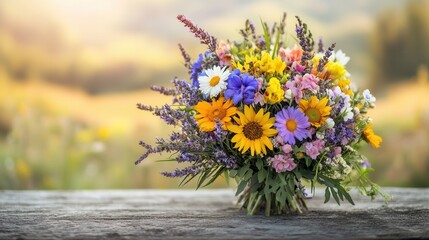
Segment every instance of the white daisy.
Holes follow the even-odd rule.
[[[222,90],[226,89],[227,84],[226,81],[227,80],[230,73],[226,68],[226,67],[222,69],[222,68],[218,66],[214,66],[212,69],[208,69],[204,71],[205,75],[199,76],[198,80],[199,82],[199,87],[202,93],[205,94],[209,95],[209,97],[216,97]]]

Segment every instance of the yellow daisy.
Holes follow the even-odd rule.
[[[375,148],[379,148],[380,146],[381,141],[382,143],[382,138],[374,133],[373,129],[372,128],[372,123],[368,123],[363,132],[363,134],[367,142],[368,142]]]
[[[253,108],[246,105],[244,108],[244,113],[238,111],[237,113],[239,117],[234,117],[234,119],[238,125],[231,124],[227,126],[228,130],[236,134],[234,136],[231,140],[235,144],[234,148],[236,148],[244,154],[250,149],[251,156],[258,155],[262,153],[267,154],[266,148],[273,150],[273,146],[269,137],[275,136],[278,132],[277,130],[272,128],[275,121],[275,117],[270,118],[270,113],[264,113],[263,109],[260,109],[256,114]]]
[[[327,96],[319,101],[316,96],[311,96],[310,100],[301,99],[299,102],[299,107],[303,113],[307,116],[311,125],[316,127],[320,127],[325,124],[326,120],[329,116],[330,115],[331,107],[327,106],[328,100]]]
[[[231,124],[231,117],[237,113],[237,108],[233,104],[231,100],[225,101],[225,97],[221,97],[217,100],[213,99],[211,103],[206,101],[202,101],[197,104],[194,109],[199,113],[195,117],[196,120],[199,126],[201,131],[209,132],[215,130],[216,121],[220,121],[223,124],[222,127],[226,131],[226,125]]]

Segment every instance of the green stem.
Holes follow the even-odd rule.
[[[250,215],[254,215],[257,209],[259,209],[260,201],[261,203],[262,197],[264,195],[259,195],[256,201],[256,202],[253,207],[250,213]]]

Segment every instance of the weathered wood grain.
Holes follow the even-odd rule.
[[[382,200],[371,201],[367,198],[359,196],[356,192],[352,192],[356,205],[352,206],[345,202],[340,207],[333,203],[323,204],[323,190],[317,190],[315,198],[308,201],[310,211],[300,215],[266,217],[262,215],[248,216],[234,204],[235,199],[233,190],[201,190],[197,191],[187,190],[168,191],[156,190],[125,190],[112,191],[108,190],[86,191],[0,191],[0,239],[170,239],[281,239],[285,238],[300,239],[356,239],[429,238],[429,189],[387,188],[388,192],[396,198],[385,207]]]

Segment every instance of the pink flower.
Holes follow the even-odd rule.
[[[284,144],[284,142],[283,138],[279,135],[277,135],[276,139],[275,137],[276,142],[282,145]]]
[[[324,140],[319,139],[314,141],[313,140],[313,145],[319,149],[320,150],[322,150],[324,148],[325,142]]]
[[[282,148],[283,152],[287,154],[293,151],[291,145],[287,144],[285,145],[283,145]]]
[[[317,77],[311,74],[306,74],[301,78],[299,79],[302,80],[298,83],[301,85],[301,91],[302,89],[317,90],[315,91],[319,90],[319,85],[317,84],[319,80]]]
[[[255,95],[254,99],[254,103],[257,104],[259,103],[262,107],[264,104],[264,95],[259,92],[256,92]]]
[[[325,141],[319,139],[312,142],[308,142],[304,143],[304,145],[306,149],[306,154],[311,157],[309,158],[316,159],[320,152],[324,147]]]
[[[303,50],[299,47],[295,45],[293,49],[288,48],[286,49],[281,48],[278,53],[282,60],[283,61],[287,63],[288,65],[292,63],[293,62],[301,61],[302,56],[303,54]]]
[[[256,78],[256,80],[258,83],[258,89],[257,89],[259,92],[262,88],[262,87],[264,80],[263,78]]]
[[[301,100],[303,96],[303,94],[301,90],[297,85],[296,81],[287,81],[286,84],[286,90],[290,89],[292,92],[296,102],[299,102],[300,98]]]
[[[301,73],[303,73],[305,69],[306,68],[298,63],[300,62],[293,62],[291,68],[291,70],[295,70]]]
[[[272,158],[270,159],[271,165],[276,171],[278,173],[284,172],[287,171],[291,171],[296,168],[297,164],[295,163],[293,159],[289,154],[287,155],[277,154],[279,155],[276,155]]]
[[[334,150],[334,156],[337,156],[341,154],[341,147],[335,147]]]
[[[227,42],[223,41],[220,41],[219,44],[218,49],[217,47],[216,53],[218,56],[220,60],[220,65],[225,66],[229,66],[231,63],[231,56],[230,47]]]

